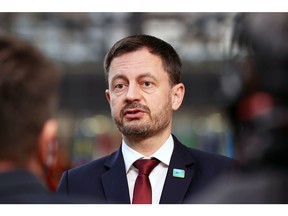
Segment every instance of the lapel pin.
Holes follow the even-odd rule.
[[[173,169],[173,177],[182,178],[186,177],[185,176],[185,170],[179,169]]]

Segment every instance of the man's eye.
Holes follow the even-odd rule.
[[[119,83],[114,85],[114,90],[113,88],[114,92],[121,92],[125,90],[127,86],[125,83]]]
[[[152,83],[147,81],[142,84],[146,87],[148,87],[152,86]]]
[[[117,89],[122,89],[124,86],[124,84],[116,84],[114,88]]]

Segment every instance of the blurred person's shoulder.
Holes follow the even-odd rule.
[[[288,173],[287,171],[264,169],[255,171],[241,172],[240,171],[233,173],[228,183],[223,183],[223,175],[216,181],[204,190],[203,193],[193,198],[190,202],[196,204],[275,204],[288,203],[288,198],[287,194],[288,190],[287,182],[288,178]]]
[[[9,171],[0,173],[0,203],[3,204],[69,204],[94,203],[93,200],[84,199],[76,197],[69,197],[61,194],[57,194],[51,191],[33,174],[29,170],[17,169]]]

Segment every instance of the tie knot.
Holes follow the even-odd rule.
[[[149,175],[154,168],[158,165],[160,161],[155,158],[151,158],[153,159],[139,159],[132,164],[139,170],[139,174]]]

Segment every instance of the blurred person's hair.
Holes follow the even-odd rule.
[[[249,79],[254,89],[267,91],[272,94],[284,96],[288,94],[288,72],[287,74],[288,66],[288,45],[287,41],[288,35],[288,13],[239,13],[235,19],[234,32],[232,40],[232,45],[237,46],[242,51],[244,50],[250,62],[251,67]],[[241,90],[243,91],[247,91],[247,85]],[[288,102],[286,99],[284,102]]]
[[[182,64],[180,59],[177,53],[171,45],[164,41],[160,39],[153,36],[147,35],[133,35],[122,39],[116,43],[114,45],[105,56],[104,65],[105,76],[108,84],[108,79],[110,66],[113,59],[127,53],[133,52],[139,50],[143,48],[148,48],[149,52],[160,57],[163,65],[164,70],[168,73],[171,86],[180,83],[181,79],[181,72]]]
[[[240,59],[237,70],[241,84],[237,95],[229,108],[229,112],[235,137],[235,141],[236,155],[244,162],[255,161],[258,165],[263,163],[282,165],[286,166],[288,161],[286,154],[288,147],[286,144],[288,127],[288,45],[287,41],[288,35],[288,13],[240,13],[235,18],[235,22],[232,40],[232,46],[238,47],[241,58]],[[233,62],[237,62],[237,57]]]
[[[9,36],[0,36],[0,160],[12,160],[20,165],[30,156],[36,151],[37,140],[45,121],[54,116],[58,98],[57,99],[59,80],[59,69],[39,51],[34,47],[30,46],[29,43],[23,40]]]

